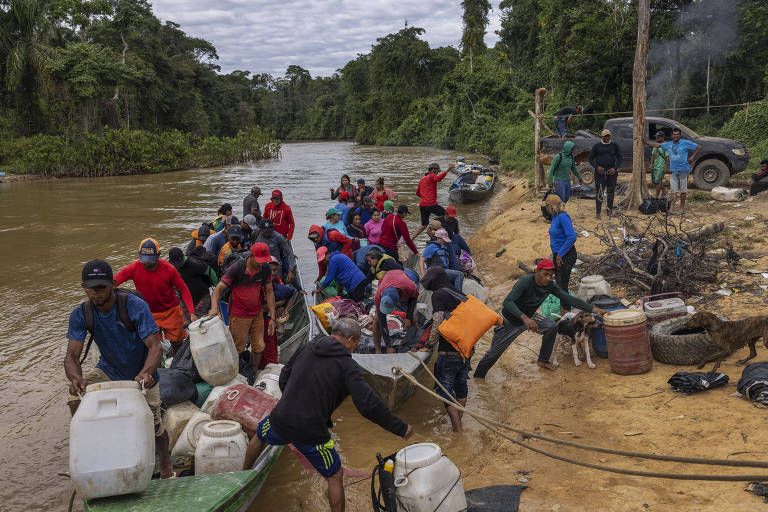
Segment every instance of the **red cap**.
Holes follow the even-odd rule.
[[[257,263],[271,263],[271,257],[269,249],[266,243],[255,243],[250,249],[251,255]]]
[[[455,207],[453,206],[448,206],[446,209],[446,214],[447,216],[455,218],[457,216],[457,212]]]
[[[329,249],[325,246],[321,246],[316,250],[318,263],[323,262],[327,254],[328,250]]]
[[[277,197],[282,198],[283,196],[281,191],[279,190],[273,190],[271,194],[271,196],[272,198]]]
[[[555,269],[555,265],[554,264],[551,260],[547,259],[543,259],[541,260],[540,260],[536,267],[536,270],[541,270],[545,269],[549,270],[553,270]]]

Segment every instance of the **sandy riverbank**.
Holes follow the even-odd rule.
[[[535,363],[541,337],[527,332],[517,340],[531,350],[513,344],[484,380],[470,381],[470,408],[473,396],[495,396],[499,404],[497,418],[505,423],[563,439],[625,450],[713,458],[767,459],[764,428],[768,413],[742,398],[733,396],[742,368],[734,362],[745,355],[746,349],[737,352],[719,369],[730,376],[730,383],[722,388],[688,397],[672,392],[666,381],[675,371],[695,371],[694,367],[676,367],[655,362],[651,372],[638,376],[621,376],[610,373],[607,359],[596,358],[597,370],[574,366],[568,359],[554,372],[538,368]],[[522,494],[521,510],[684,510],[713,511],[758,509],[763,500],[745,492],[743,483],[687,482],[624,476],[570,465],[526,450],[488,432],[482,432],[486,449],[475,457],[471,465],[478,469],[465,474],[464,484],[467,489],[488,485],[517,483],[525,471],[529,489]],[[472,237],[470,245],[484,281],[491,284],[491,305],[497,308],[522,271],[517,266],[518,260],[531,264],[536,257],[549,257],[548,226],[540,214],[540,200],[534,199],[524,180],[506,177],[500,181],[505,190],[495,196],[487,224]],[[729,236],[737,249],[768,249],[764,235],[768,216],[768,201],[755,199],[733,208],[733,203],[698,201],[690,205],[689,214],[695,225],[723,221],[732,226]],[[722,313],[734,319],[754,314],[765,307],[768,292],[758,286],[768,281],[760,275],[729,274],[721,273],[719,282],[737,281],[743,290],[731,296],[703,301],[706,310]],[[563,448],[533,440],[535,446],[587,462],[650,471],[687,473],[762,474],[768,471],[655,463]],[[594,201],[573,200],[567,204],[577,230],[595,228]],[[594,254],[602,250],[594,237],[578,239],[577,250]],[[756,361],[768,361],[768,351],[760,345]],[[488,340],[482,340],[474,364],[487,348]],[[752,268],[768,269],[768,258],[761,259]],[[623,296],[632,302],[640,297],[639,292]],[[712,283],[710,293],[717,289],[720,283]]]

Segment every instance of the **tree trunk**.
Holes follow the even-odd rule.
[[[537,193],[545,185],[546,181],[545,171],[541,161],[540,146],[542,121],[541,117],[543,114],[543,99],[546,92],[546,88],[540,88],[535,91],[535,152],[535,161],[534,165],[535,175],[535,186]]]
[[[628,198],[627,207],[631,209],[637,208],[648,195],[646,183],[645,161],[644,150],[646,95],[647,61],[650,18],[650,0],[639,0],[638,11],[638,30],[636,50],[633,71],[633,167],[632,176]]]

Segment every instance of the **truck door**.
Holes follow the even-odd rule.
[[[615,123],[612,127],[612,140],[618,144],[622,154],[621,168],[632,168],[632,151],[633,129],[631,121],[626,121],[624,122]]]

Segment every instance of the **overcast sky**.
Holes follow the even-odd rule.
[[[157,18],[178,23],[188,35],[208,40],[216,47],[219,58],[218,64],[224,73],[241,70],[282,76],[289,65],[295,64],[309,70],[313,77],[330,75],[361,53],[368,53],[377,38],[399,31],[407,21],[409,26],[417,26],[427,30],[422,37],[433,47],[450,45],[458,48],[462,30],[460,0],[217,0],[151,0]],[[494,1],[485,42],[491,47],[498,40],[495,31],[499,28],[498,1]]]

